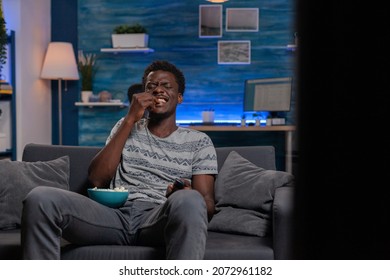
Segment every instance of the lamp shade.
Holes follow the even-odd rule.
[[[41,78],[55,80],[55,79],[70,80],[79,80],[79,75],[78,70],[72,44],[65,42],[51,42],[48,46],[41,73]]]

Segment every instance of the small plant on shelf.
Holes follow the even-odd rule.
[[[97,54],[89,53],[83,53],[83,51],[79,51],[78,56],[78,69],[81,76],[81,90],[84,91],[92,91],[93,83],[93,79],[97,71],[97,66],[96,62],[98,58]]]
[[[147,33],[147,29],[145,27],[138,23],[131,25],[125,24],[116,26],[113,31],[114,34],[129,34],[136,33],[138,34],[143,33]]]
[[[147,31],[145,27],[138,23],[130,25],[126,24],[119,25],[114,28],[112,35],[112,44],[113,48],[148,48],[148,41],[149,37]]]

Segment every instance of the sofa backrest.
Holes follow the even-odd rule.
[[[87,174],[89,165],[92,159],[102,147],[82,146],[53,145],[43,144],[38,144],[30,143],[25,146],[22,157],[22,160],[27,162],[44,161],[52,160],[62,156],[67,155],[70,157],[70,184],[71,190],[83,194],[87,194],[86,190],[88,186]],[[217,151],[218,167],[220,169],[228,155],[233,150],[234,150],[247,159],[258,166],[271,170],[276,170],[275,155],[275,150],[273,146],[242,146],[240,147],[217,147],[216,150]]]
[[[234,150],[235,151],[248,160],[256,165],[265,169],[272,170],[276,170],[276,163],[275,148],[272,146],[239,146],[235,147],[220,147],[216,148],[217,152],[218,164],[218,169],[220,170],[229,153]]]

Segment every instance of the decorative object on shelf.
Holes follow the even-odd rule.
[[[7,56],[7,52],[8,36],[6,30],[6,23],[4,17],[2,5],[2,0],[0,0],[0,75],[1,77],[3,67],[6,62]]]
[[[298,34],[296,31],[294,34],[294,44],[288,44],[287,47],[288,50],[295,51],[298,46]]]
[[[62,80],[79,80],[79,75],[77,67],[75,55],[72,44],[67,42],[51,42],[48,46],[41,73],[41,78],[43,79],[58,80],[58,117],[59,125],[58,123],[59,138],[58,140],[60,145],[62,145],[62,89],[61,84]]]
[[[96,62],[98,58],[97,54],[89,53],[85,53],[81,50],[79,50],[78,55],[78,70],[81,76],[81,90],[84,91],[93,91],[93,79],[96,73],[98,68]]]
[[[92,97],[93,93],[92,91],[81,91],[81,100],[83,103],[87,103],[90,102],[90,98]]]
[[[209,110],[202,111],[202,119],[203,123],[208,124],[213,124],[215,119],[215,114],[214,109],[207,109]]]
[[[85,53],[81,50],[79,50],[78,55],[78,69],[81,76],[81,100],[88,103],[93,95],[93,80],[95,75],[97,71],[97,66],[96,62],[98,58],[97,54]]]
[[[260,126],[260,125],[261,121],[260,123],[261,114],[257,113],[253,113],[253,118],[255,118],[255,126]]]
[[[244,113],[241,118],[241,126],[246,126],[246,116]]]
[[[89,99],[89,102],[95,103],[99,103],[101,101],[99,101],[100,99],[98,94],[92,94]]]
[[[268,126],[272,126],[272,116],[270,115],[268,115],[266,121],[266,125]]]
[[[99,102],[110,102],[112,98],[112,94],[109,92],[105,90],[103,92],[102,90],[99,94]]]
[[[10,96],[13,92],[13,90],[12,85],[7,82],[6,81],[1,79],[0,82],[0,94],[10,94]]]
[[[125,24],[116,26],[113,31],[112,38],[112,44],[113,48],[148,48],[148,42],[149,36],[148,36],[146,28],[138,23],[131,25],[127,25]]]

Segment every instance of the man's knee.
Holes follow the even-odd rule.
[[[205,202],[202,196],[198,191],[194,190],[179,190],[172,194],[172,204],[176,206],[177,207],[190,208],[188,209],[198,208],[202,208],[206,207],[206,206]]]
[[[170,212],[171,217],[176,217],[177,219],[189,221],[193,219],[197,219],[198,217],[202,217],[202,219],[207,219],[207,211],[206,204],[203,197],[198,191],[194,190],[180,190],[171,195],[169,199],[170,200],[169,204]]]
[[[54,188],[45,186],[40,186],[33,188],[26,196],[23,202],[28,208],[28,205],[40,205],[45,203],[50,202],[57,197],[56,194],[59,189]]]

